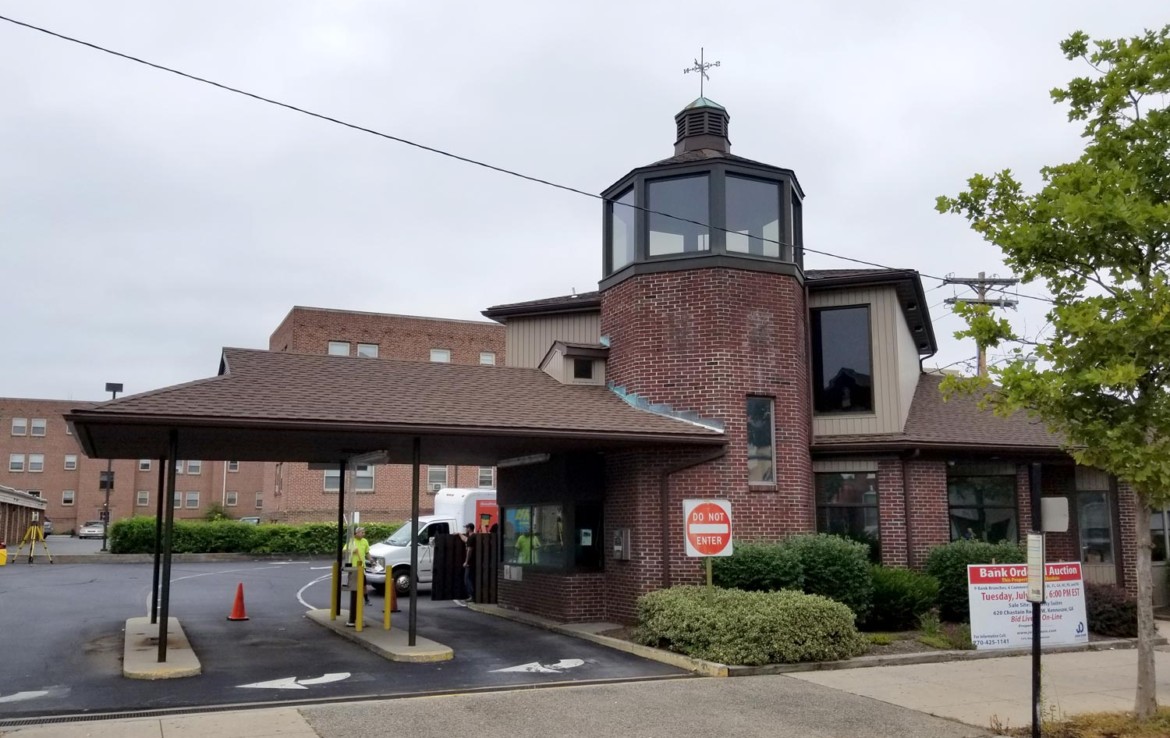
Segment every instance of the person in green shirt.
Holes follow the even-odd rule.
[[[363,569],[369,556],[370,543],[365,537],[364,528],[359,527],[354,529],[353,537],[347,547],[349,555],[349,562],[353,569],[351,576],[355,576],[358,569]],[[355,626],[357,592],[356,587],[351,591],[349,615],[346,626]],[[371,603],[367,593],[363,590],[362,595],[367,606]]]

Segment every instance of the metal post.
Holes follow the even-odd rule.
[[[344,571],[343,553],[345,545],[344,502],[344,475],[345,465],[343,461],[339,465],[341,479],[338,494],[337,529],[336,564],[339,572]],[[334,594],[339,604],[341,601],[341,574],[334,579]]]
[[[107,552],[107,536],[110,523],[110,493],[113,486],[112,463],[112,459],[107,459],[107,466],[105,490],[104,505],[102,545],[100,551]],[[106,383],[106,390],[112,393],[112,400],[116,400],[118,392],[123,389],[123,385],[119,383]]]
[[[154,549],[151,606],[151,624],[157,624],[158,620],[160,569],[161,562],[163,517],[164,513],[163,500],[165,494],[167,457],[159,457],[158,462],[158,478],[156,508],[156,519]]]
[[[1041,604],[1033,601],[1032,609],[1032,738],[1040,738],[1041,720]],[[1032,531],[1037,534],[1043,532],[1041,516],[1041,463],[1034,462],[1030,464],[1029,477]]]
[[[417,616],[418,551],[419,524],[420,506],[420,476],[421,442],[420,437],[413,437],[412,464],[412,497],[411,528],[412,532],[410,562],[410,610],[408,622],[408,646],[412,647],[416,645]]]
[[[165,504],[166,510],[166,518],[163,534],[163,560],[162,567],[158,651],[158,663],[166,663],[168,633],[173,533],[174,511],[174,497],[176,482],[175,460],[178,456],[177,430],[171,429],[170,434],[169,451],[167,457],[167,487]]]

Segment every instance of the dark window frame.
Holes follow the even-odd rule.
[[[998,473],[956,472],[947,474],[948,525],[950,533],[950,540],[955,541],[966,537],[963,532],[956,530],[956,525],[953,519],[953,510],[968,510],[977,512],[976,523],[986,532],[988,523],[986,514],[988,510],[1009,510],[1012,514],[1012,527],[1015,532],[1015,539],[1007,538],[991,540],[985,535],[975,539],[991,542],[1006,541],[1012,543],[1020,543],[1020,520],[1018,478],[1016,474]],[[952,500],[952,488],[958,480],[971,480],[973,479],[1002,479],[1011,481],[1012,497],[1011,504],[987,504],[984,497],[984,489],[975,489],[979,501],[972,504],[955,504]]]
[[[814,472],[814,489],[815,523],[817,532],[828,533],[860,541],[862,537],[852,534],[844,534],[824,529],[828,526],[822,526],[822,511],[825,511],[825,520],[827,521],[829,510],[872,510],[877,528],[872,540],[863,532],[864,542],[870,545],[870,557],[872,562],[881,563],[882,519],[880,509],[881,492],[877,470],[870,471],[822,471]],[[860,503],[822,502],[821,478],[845,475],[863,475],[867,478],[872,477],[874,497],[873,503]]]
[[[825,417],[860,417],[877,415],[877,387],[873,343],[873,307],[869,302],[848,305],[817,307],[809,310],[809,325],[812,356],[812,398],[814,415]],[[837,409],[825,410],[818,407],[824,389],[822,385],[822,376],[824,372],[822,347],[823,341],[820,315],[829,311],[858,310],[865,310],[868,340],[867,347],[870,377],[870,407],[865,410],[845,410]]]
[[[776,445],[777,439],[775,409],[775,397],[766,395],[748,395],[745,399],[745,443],[747,455],[747,470],[749,487],[765,487],[772,488],[776,487]],[[769,468],[763,479],[752,480],[753,471],[752,460],[763,460],[766,457],[752,454],[752,448],[764,448],[751,443],[751,422],[752,410],[751,405],[755,401],[766,401],[768,405],[769,432],[771,444],[767,447],[770,452],[767,457]]]

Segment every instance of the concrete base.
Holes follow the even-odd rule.
[[[177,618],[168,618],[167,662],[158,663],[158,624],[150,624],[150,617],[137,617],[126,620],[124,642],[123,675],[128,678],[150,680],[179,678],[200,675],[201,663],[192,648]]]
[[[330,620],[328,609],[314,609],[307,613],[309,619],[387,659],[400,662],[421,663],[444,661],[453,659],[454,655],[453,649],[429,639],[417,635],[415,647],[408,646],[408,631],[399,622],[395,622],[391,630],[384,630],[380,620],[373,624],[366,622],[361,632],[345,625],[348,615],[348,610],[341,610],[337,620]]]

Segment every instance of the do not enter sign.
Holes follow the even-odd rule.
[[[729,556],[733,554],[731,504],[729,500],[684,500],[684,506],[686,541],[686,553],[690,557]]]

